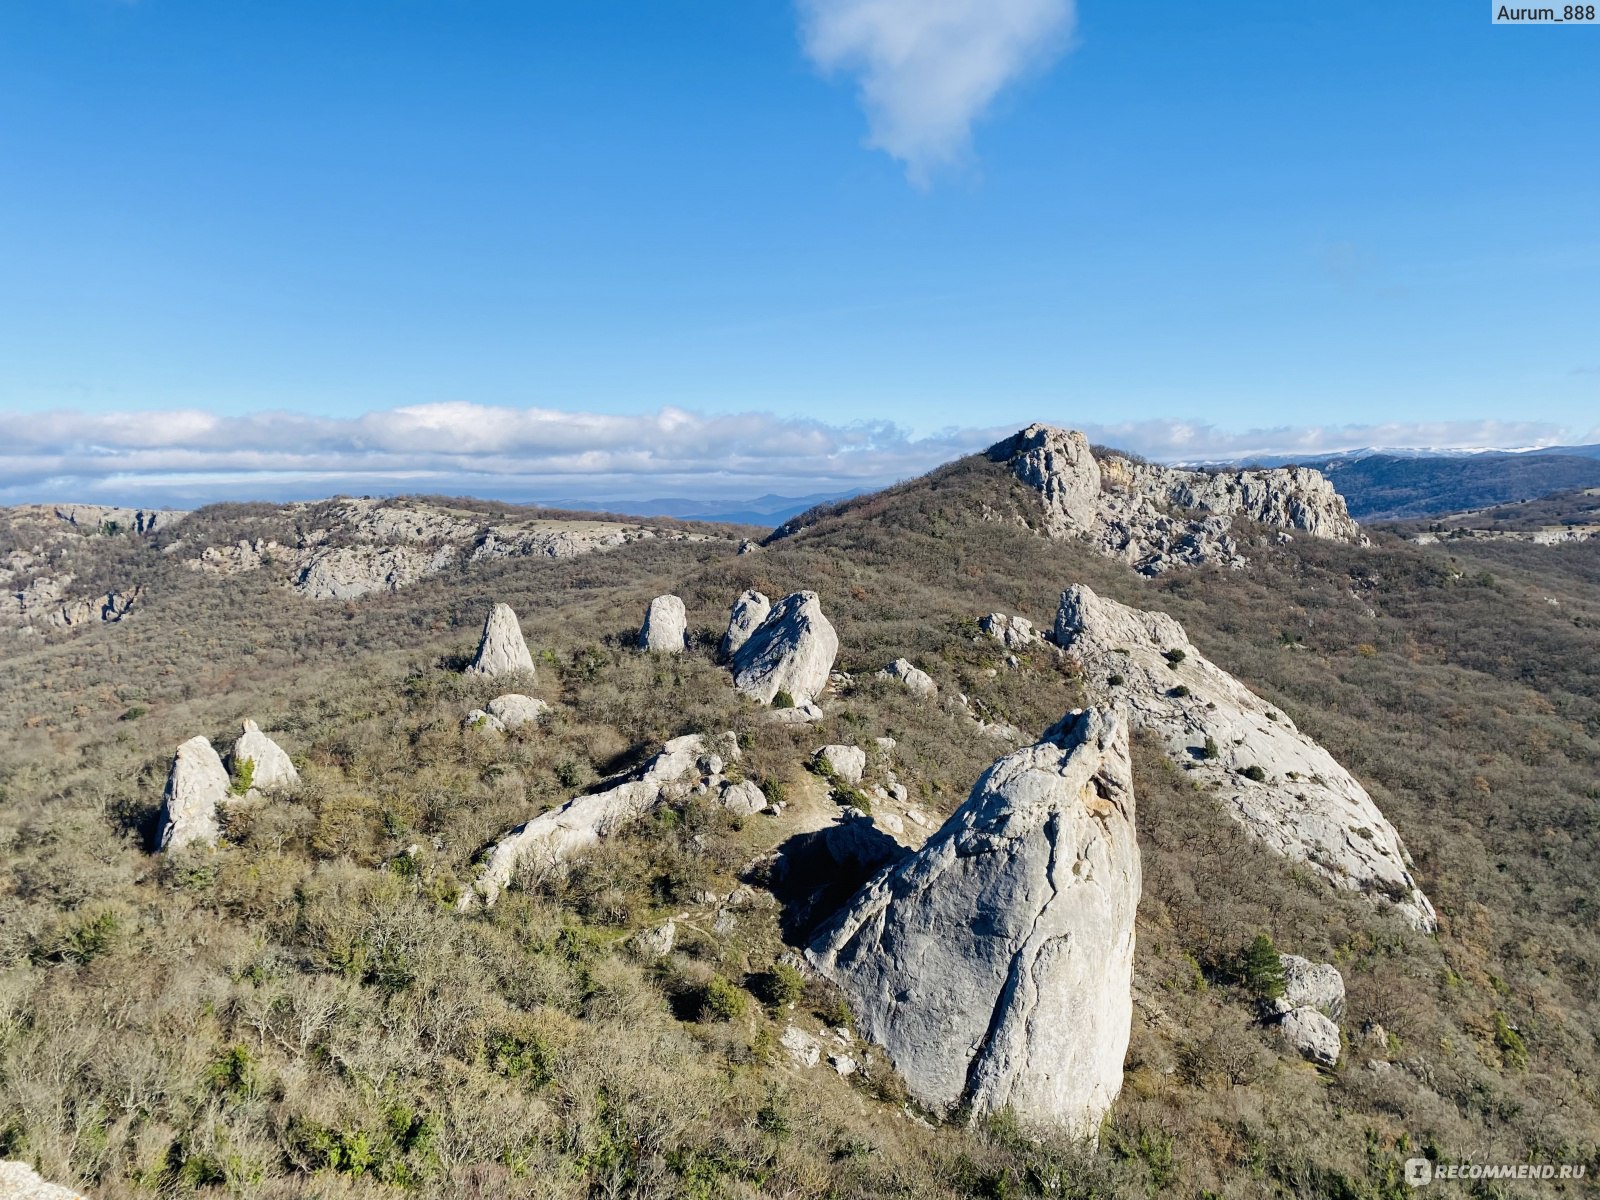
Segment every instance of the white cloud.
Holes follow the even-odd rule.
[[[960,162],[969,151],[972,125],[1002,89],[1030,72],[1048,67],[1066,48],[1075,24],[1075,0],[799,0],[802,42],[807,55],[824,72],[848,71],[858,77],[861,102],[869,121],[869,144],[904,162],[912,181],[923,186],[938,169]]]
[[[530,500],[748,499],[763,494],[799,495],[873,488],[916,475],[1014,433],[1017,426],[953,429],[919,437],[887,421],[840,425],[753,412],[707,415],[675,408],[625,415],[444,403],[374,411],[345,419],[279,411],[226,417],[193,410],[98,414],[72,412],[0,413],[0,503],[72,499],[135,503],[309,497],[341,493],[437,492]],[[1569,443],[1584,435],[1541,423],[1474,422],[1278,428],[1234,433],[1199,421],[1151,420],[1110,425],[1078,424],[1093,440],[1164,460],[1240,459],[1261,456],[1315,456],[1364,446],[1521,447]],[[1071,414],[1051,413],[1042,419],[1072,426]]]

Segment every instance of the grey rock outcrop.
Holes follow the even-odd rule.
[[[1314,1008],[1307,1006],[1292,1009],[1283,1016],[1280,1022],[1280,1029],[1289,1044],[1304,1057],[1330,1069],[1338,1063],[1341,1050],[1340,1032],[1336,1023]]]
[[[999,613],[991,613],[980,619],[979,624],[980,629],[1009,649],[1023,649],[1039,643],[1043,640],[1030,621],[1025,618]]]
[[[999,759],[980,777],[969,798],[919,851],[877,875],[821,930],[806,952],[811,964],[845,991],[863,1035],[885,1047],[915,1098],[930,1107],[949,1110],[968,1103],[976,1115],[1010,1107],[1021,1119],[1091,1137],[1119,1090],[1132,1017],[1131,975],[1141,874],[1126,726],[1109,710],[1071,712],[1038,743]]]
[[[86,1200],[81,1194],[71,1189],[45,1181],[28,1163],[13,1160],[0,1162],[0,1200]]]
[[[466,669],[467,674],[494,676],[523,672],[532,677],[535,673],[535,666],[515,612],[507,604],[497,603],[487,617],[474,660]]]
[[[1096,459],[1084,434],[1037,423],[991,448],[988,456],[1007,465],[1019,480],[1038,493],[1042,510],[1041,526],[1048,537],[1082,539],[1100,554],[1125,561],[1145,575],[1156,575],[1177,567],[1213,562],[1237,568],[1246,565],[1231,528],[1240,516],[1275,528],[1297,530],[1318,538],[1363,542],[1362,534],[1330,482],[1317,471],[1302,467],[1212,472],[1168,468],[1112,454]]]
[[[1303,1007],[1313,1008],[1336,1020],[1343,1015],[1345,996],[1345,986],[1341,973],[1330,963],[1316,963],[1297,955],[1281,954],[1280,961],[1284,974],[1284,993],[1276,1002],[1282,1012]]]
[[[762,592],[752,589],[741,594],[731,607],[728,627],[720,645],[720,652],[723,660],[730,660],[771,613],[771,602]]]
[[[156,848],[163,851],[177,850],[192,844],[215,845],[220,834],[218,809],[230,796],[230,777],[219,756],[205,736],[197,736],[180,745],[172,761],[164,793]]]
[[[277,743],[262,732],[255,721],[246,718],[243,722],[241,735],[235,742],[230,753],[228,762],[234,777],[242,777],[246,760],[250,763],[251,785],[249,795],[279,789],[291,788],[299,784],[299,775],[290,757]]]
[[[684,602],[675,595],[656,596],[650,603],[639,636],[639,648],[649,652],[680,654],[684,652],[687,620]]]
[[[431,550],[410,545],[316,547],[296,556],[291,582],[294,589],[308,598],[316,600],[350,600],[381,592],[395,592],[422,578],[444,569],[455,557],[455,548],[447,546]]]
[[[702,784],[708,790],[720,786],[722,765],[739,757],[737,738],[731,732],[712,738],[691,734],[666,742],[662,750],[637,770],[615,780],[604,790],[578,796],[514,829],[491,848],[472,887],[464,892],[457,906],[465,911],[479,903],[490,906],[519,873],[547,874],[627,824],[637,820],[663,802],[683,798]]]
[[[907,691],[920,698],[930,698],[937,695],[937,686],[931,677],[924,671],[916,667],[906,659],[900,657],[878,673],[879,677],[897,681],[903,685]]]
[[[1420,931],[1436,929],[1434,909],[1410,873],[1411,860],[1398,834],[1364,789],[1326,750],[1297,730],[1291,719],[1199,654],[1177,621],[1165,613],[1140,611],[1100,597],[1079,584],[1063,592],[1052,640],[1082,663],[1085,688],[1093,701],[1123,703],[1133,723],[1157,736],[1170,758],[1197,782],[1212,787],[1229,813],[1253,836],[1284,857],[1306,865],[1333,885],[1392,901],[1405,920]]]
[[[57,518],[87,532],[130,532],[142,535],[148,535],[175,525],[189,514],[183,510],[151,510],[123,507],[78,504],[57,506],[54,511]]]
[[[670,919],[662,924],[649,929],[639,931],[631,940],[640,953],[648,957],[663,957],[671,953],[676,944],[677,927],[675,921]]]
[[[771,705],[780,691],[788,694],[799,707],[813,702],[826,686],[838,649],[838,635],[823,613],[818,595],[810,591],[799,591],[783,598],[737,651],[730,662],[735,689],[761,703]]]
[[[814,760],[841,782],[851,786],[860,783],[866,767],[866,752],[858,747],[836,744],[821,746],[814,753]]]

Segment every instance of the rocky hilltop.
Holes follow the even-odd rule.
[[[1177,567],[1211,563],[1237,568],[1247,564],[1233,530],[1236,519],[1325,539],[1360,541],[1363,536],[1332,484],[1318,472],[1306,467],[1208,472],[1163,467],[1107,451],[1097,457],[1083,433],[1036,423],[989,449],[989,458],[1007,465],[1015,477],[1038,493],[1042,511],[1039,526],[1049,537],[1083,539],[1101,554],[1127,562],[1143,575],[1157,575]]]

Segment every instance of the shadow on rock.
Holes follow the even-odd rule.
[[[751,872],[751,881],[767,887],[781,904],[780,926],[784,940],[792,945],[806,945],[816,929],[849,900],[859,888],[879,870],[907,856],[911,852],[875,826],[869,818],[846,819],[821,830],[795,835],[780,845]]]

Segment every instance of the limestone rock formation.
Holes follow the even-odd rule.
[[[1239,516],[1272,527],[1302,531],[1314,537],[1361,542],[1363,537],[1331,483],[1317,471],[1302,467],[1214,472],[1178,470],[1107,453],[1097,460],[1083,434],[1037,423],[989,449],[990,458],[1007,464],[1015,476],[1040,496],[1043,529],[1050,537],[1085,539],[1098,553],[1125,561],[1145,575],[1156,575],[1179,566],[1213,562],[1237,568],[1246,565],[1231,529]]]
[[[826,686],[838,649],[838,635],[823,613],[817,593],[801,590],[782,599],[736,652],[730,664],[736,689],[763,704],[772,704],[780,692],[787,693],[797,707],[812,703]]]
[[[721,772],[725,762],[739,759],[737,737],[730,732],[713,738],[690,734],[667,742],[662,750],[637,770],[615,780],[604,790],[578,796],[508,833],[490,851],[472,888],[464,893],[457,907],[468,909],[478,903],[491,906],[520,871],[547,873],[662,803],[686,796],[699,785],[715,790],[722,782]]]
[[[510,731],[536,722],[549,710],[549,706],[542,700],[515,693],[509,693],[494,698],[487,706],[487,714],[497,720],[503,730]]]
[[[899,681],[909,692],[920,698],[929,698],[937,695],[937,686],[931,677],[924,671],[916,667],[904,658],[899,658],[878,673],[879,677]]]
[[[312,600],[349,600],[380,592],[394,592],[426,576],[442,570],[454,557],[454,549],[448,546],[433,550],[405,545],[381,546],[362,545],[343,547],[316,547],[300,557],[291,581],[294,589]]]
[[[990,613],[978,621],[980,629],[1009,649],[1022,649],[1036,644],[1042,640],[1032,623],[1025,618],[999,613]]]
[[[650,602],[639,637],[639,647],[645,651],[677,654],[685,651],[686,613],[684,602],[675,595],[665,595],[657,597]]]
[[[204,736],[195,736],[179,747],[171,764],[160,815],[157,848],[163,851],[176,850],[195,843],[215,845],[219,835],[218,808],[229,798],[231,781],[228,772],[210,742]]]
[[[123,507],[78,504],[56,506],[55,517],[80,529],[103,533],[130,532],[142,535],[149,535],[173,526],[190,514],[182,510],[151,510]]]
[[[298,773],[289,755],[274,741],[263,733],[253,720],[243,720],[241,736],[234,743],[228,761],[233,777],[241,780],[246,774],[245,763],[249,761],[250,795],[277,789],[295,787],[299,782]]]
[[[675,921],[669,919],[661,925],[641,931],[634,935],[632,942],[639,952],[648,957],[663,957],[671,953],[676,944],[677,927]]]
[[[68,1188],[45,1181],[24,1161],[0,1161],[0,1200],[85,1200],[81,1194]]]
[[[853,785],[860,783],[866,767],[866,752],[858,747],[837,744],[823,745],[814,752],[814,760],[842,783]]]
[[[1410,859],[1397,832],[1362,787],[1326,750],[1298,731],[1290,719],[1205,658],[1190,643],[1181,625],[1166,613],[1140,611],[1100,597],[1083,585],[1064,591],[1051,640],[1080,660],[1091,700],[1124,703],[1133,723],[1155,734],[1171,759],[1197,782],[1212,787],[1228,811],[1252,835],[1286,858],[1305,864],[1334,885],[1392,901],[1405,920],[1420,931],[1437,928],[1433,907],[1410,873]]]
[[[998,759],[978,781],[969,798],[920,850],[872,879],[812,941],[806,958],[846,993],[862,1035],[885,1047],[916,1099],[947,1111],[965,1103],[978,1115],[1009,1107],[1025,1122],[1054,1125],[1090,1137],[1120,1088],[1132,1017],[1131,976],[1141,874],[1126,726],[1108,710],[1071,712],[1038,743]]]
[[[466,669],[467,674],[494,676],[523,672],[532,677],[535,672],[535,666],[515,613],[507,604],[496,603],[486,620],[478,649],[473,661]]]
[[[1327,1067],[1334,1067],[1339,1060],[1341,1049],[1340,1031],[1336,1023],[1313,1007],[1305,1006],[1292,1009],[1283,1016],[1279,1028],[1291,1046],[1306,1058]]]
[[[1341,974],[1334,965],[1326,963],[1314,963],[1304,957],[1283,953],[1280,957],[1285,982],[1283,995],[1275,1002],[1281,1012],[1303,1007],[1313,1008],[1336,1020],[1344,1014],[1345,984]]]
[[[771,610],[771,602],[763,593],[752,589],[741,594],[733,604],[727,629],[720,646],[720,653],[724,661],[730,659],[749,639],[754,632],[767,618]]]

